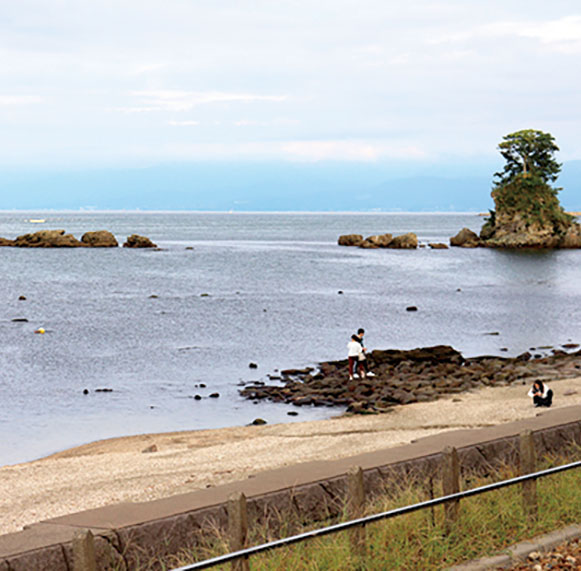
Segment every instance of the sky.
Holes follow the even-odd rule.
[[[581,5],[576,1],[469,0],[361,1],[245,0],[0,0],[0,208],[51,207],[51,201],[40,193],[40,186],[60,205],[107,207],[150,207],[137,191],[123,194],[128,177],[137,188],[153,176],[162,181],[174,168],[191,171],[190,199],[182,203],[202,207],[209,187],[216,196],[233,188],[229,170],[242,166],[245,190],[224,205],[252,201],[254,190],[263,194],[275,173],[301,172],[296,181],[320,181],[320,192],[331,201],[333,186],[347,181],[345,172],[358,172],[364,189],[382,187],[383,182],[427,178],[482,181],[475,186],[478,205],[489,198],[491,176],[502,164],[496,147],[505,134],[528,127],[553,133],[561,150],[558,159],[564,162],[581,160],[580,110]],[[107,190],[118,196],[100,204],[98,191],[88,197],[82,187],[97,175],[109,181]],[[453,207],[445,189],[432,181],[416,192],[442,193],[441,209]],[[393,189],[378,208],[406,209],[405,200]],[[162,189],[169,196],[177,190],[169,183]]]

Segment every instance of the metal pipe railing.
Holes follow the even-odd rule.
[[[203,561],[173,569],[172,571],[195,571],[226,563],[242,558],[247,558],[253,555],[301,542],[305,540],[323,536],[398,516],[484,493],[577,468],[581,467],[581,460],[572,463],[547,469],[479,487],[406,506],[314,530],[248,548]]]

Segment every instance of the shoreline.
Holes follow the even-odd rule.
[[[326,420],[292,423],[151,434],[106,439],[68,449],[34,461],[0,468],[0,508],[7,516],[0,523],[0,534],[18,531],[25,525],[66,514],[123,502],[142,502],[223,484],[251,477],[256,473],[313,460],[331,460],[405,444],[422,437],[457,429],[491,426],[534,416],[545,409],[535,409],[526,395],[530,381],[507,386],[478,388],[462,393],[448,395],[434,402],[421,402],[395,407],[389,412],[375,415],[340,416]],[[555,395],[553,408],[581,404],[581,377],[549,381]],[[153,445],[156,451],[144,452]]]

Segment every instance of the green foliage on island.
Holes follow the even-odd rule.
[[[551,186],[557,179],[562,165],[555,160],[554,155],[559,149],[552,135],[541,131],[528,129],[506,135],[498,147],[506,163],[503,170],[494,174],[494,186],[491,194],[495,203],[495,210],[490,211],[491,215],[486,221],[481,232],[481,239],[487,240],[528,233],[542,235],[544,240],[549,236],[563,236],[572,225],[573,217],[567,214],[561,206],[558,197],[559,188]]]
[[[503,137],[503,141],[498,145],[501,154],[507,162],[502,171],[495,173],[497,187],[511,182],[520,175],[531,176],[548,184],[556,181],[561,170],[562,165],[555,160],[554,153],[560,150],[555,143],[554,138],[551,134],[536,130],[528,129],[509,134]]]

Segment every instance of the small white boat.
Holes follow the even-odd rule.
[[[46,222],[46,219],[29,219],[28,222],[33,223],[42,223]]]

